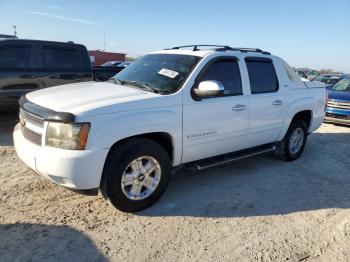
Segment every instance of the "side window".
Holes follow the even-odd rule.
[[[30,47],[26,47],[18,46],[20,47],[13,46],[11,47],[1,47],[0,50],[0,68],[3,69],[26,69],[31,68],[31,49]]]
[[[82,66],[80,56],[78,50],[74,49],[63,48],[53,47],[43,47],[42,51],[43,61],[44,68],[49,69],[65,70],[76,69],[80,69]]]
[[[239,69],[238,61],[231,59],[226,60],[222,60],[214,62],[207,67],[204,72],[199,78],[199,82],[210,80],[214,80],[218,81],[222,83],[225,89],[224,94],[228,96],[233,95],[242,95],[242,88],[241,77]]]
[[[252,94],[275,92],[277,91],[279,86],[277,77],[274,66],[271,59],[263,58],[249,58],[249,57],[245,59],[248,71],[250,83],[251,91]]]

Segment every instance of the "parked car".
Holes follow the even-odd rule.
[[[133,63],[131,62],[124,62],[116,66],[119,68],[125,68],[131,64]]]
[[[115,67],[124,62],[125,61],[110,61],[105,63],[104,63],[99,66],[101,67]]]
[[[14,129],[14,143],[18,156],[34,171],[58,185],[89,194],[97,194],[98,190],[117,208],[126,212],[135,212],[151,206],[161,197],[169,182],[172,169],[184,165],[191,166],[201,170],[227,163],[245,157],[273,151],[277,157],[289,161],[298,159],[303,152],[308,135],[317,129],[323,122],[326,97],[325,84],[317,82],[303,83],[291,68],[280,58],[260,49],[236,48],[217,46],[207,49],[201,46],[191,46],[191,50],[178,47],[145,55],[107,82],[89,82],[55,87],[30,93],[21,98],[20,122]]]
[[[299,69],[295,69],[295,72],[301,77],[302,81],[309,81],[313,79],[318,76],[317,72],[314,70],[309,69],[305,68],[297,68]]]
[[[326,108],[325,112],[326,112],[325,122],[329,122],[347,125],[350,125],[350,77],[348,76],[341,80],[333,86],[328,88],[328,99]]]
[[[96,81],[105,81],[109,79],[114,76],[128,66],[131,62],[112,61],[110,62],[105,63],[102,65],[93,67],[93,72],[95,82]]]
[[[0,104],[1,108],[5,108],[10,104],[18,103],[19,98],[23,95],[29,92],[48,87],[72,83],[82,82],[92,80],[92,73],[91,64],[86,47],[82,45],[71,42],[66,43],[58,42],[35,40],[13,39],[0,39]]]
[[[327,87],[330,87],[334,85],[346,76],[342,75],[343,74],[323,74],[313,79],[312,81],[317,81],[325,83]]]

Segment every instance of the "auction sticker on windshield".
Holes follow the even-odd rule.
[[[176,77],[179,73],[175,71],[168,69],[162,68],[164,69],[161,69],[158,73],[158,74],[166,76],[172,79]]]

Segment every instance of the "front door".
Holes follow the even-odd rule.
[[[183,156],[182,161],[183,163],[231,152],[244,148],[244,139],[247,131],[248,121],[249,102],[247,97],[243,92],[241,76],[239,65],[237,60],[232,57],[226,57],[224,58],[218,58],[208,63],[195,82],[195,86],[203,81],[212,80],[219,81],[225,88],[224,95],[220,97],[210,97],[197,100],[193,99],[183,105]]]

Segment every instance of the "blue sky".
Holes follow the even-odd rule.
[[[227,0],[203,1],[178,0],[174,1],[156,0],[130,0],[126,1],[118,0],[101,0],[97,1],[81,0],[0,0],[1,17],[0,22],[0,32],[9,34],[13,32],[12,26],[16,24],[19,37],[63,41],[72,41],[84,44],[90,49],[103,49],[104,41],[103,35],[106,30],[106,51],[126,52],[130,56],[141,55],[151,51],[179,45],[196,43],[213,44],[226,44],[232,46],[257,47],[267,50],[282,57],[291,65],[300,67],[305,66],[317,69],[330,68],[350,73],[350,0],[334,0],[330,1],[302,0],[285,1],[279,0],[239,0],[231,1]]]

